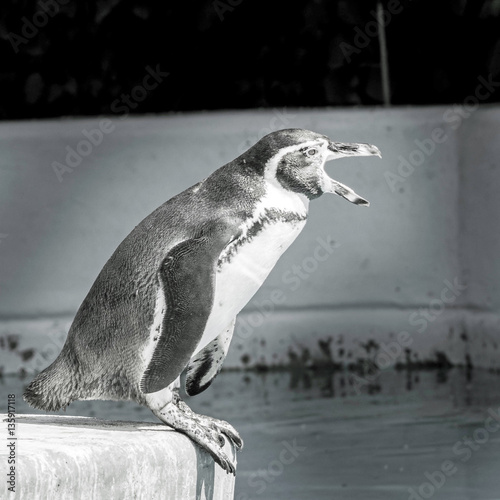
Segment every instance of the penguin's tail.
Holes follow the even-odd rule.
[[[39,409],[49,411],[55,411],[66,408],[70,403],[79,398],[76,394],[78,385],[76,381],[75,364],[72,369],[67,350],[63,349],[58,358],[48,367],[36,376],[34,380],[28,385],[23,395],[24,400],[33,407]]]

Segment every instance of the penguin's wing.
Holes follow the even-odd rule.
[[[201,338],[211,311],[214,297],[216,263],[221,252],[231,239],[230,228],[214,228],[208,235],[183,241],[171,249],[163,260],[158,271],[158,276],[165,300],[166,311],[163,317],[159,337],[151,359],[142,377],[140,387],[144,393],[156,392],[166,387],[176,379],[188,363]]]
[[[229,348],[233,333],[235,324],[235,319],[233,319],[230,324],[220,335],[207,345],[193,358],[188,366],[185,386],[187,394],[190,396],[196,395],[208,388],[221,369]]]

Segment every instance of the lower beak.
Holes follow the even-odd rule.
[[[374,145],[358,143],[340,143],[330,141],[328,148],[332,152],[327,159],[327,161],[343,157],[352,156],[375,156],[382,157],[379,149]],[[325,174],[326,179],[324,191],[336,194],[357,205],[365,206],[369,206],[369,202],[355,193],[351,188],[329,177]]]

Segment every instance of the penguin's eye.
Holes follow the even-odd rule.
[[[316,155],[317,151],[317,149],[313,148],[308,149],[305,153],[307,157],[308,156],[310,157]]]

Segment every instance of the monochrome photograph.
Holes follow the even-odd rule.
[[[0,7],[0,342],[1,499],[16,500],[500,500],[500,78],[500,0],[302,0],[298,2],[247,0],[152,1],[148,0],[5,0]]]

